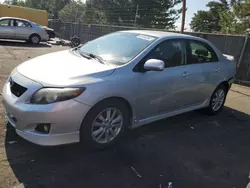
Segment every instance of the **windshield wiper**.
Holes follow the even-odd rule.
[[[72,51],[75,51],[81,48],[83,46],[81,45],[78,46],[73,48]]]
[[[88,59],[95,59],[99,61],[100,63],[105,64],[105,61],[99,56],[92,53],[81,52],[83,51],[79,50],[80,48],[80,47],[77,47],[73,49],[74,51],[78,50],[79,54],[84,57]]]
[[[100,63],[105,64],[105,62],[100,56],[90,53],[89,53],[86,55],[90,56],[90,57],[95,59],[99,61]]]
[[[89,55],[89,54],[82,52],[79,50],[79,53],[81,56],[86,58],[89,59],[94,58]]]

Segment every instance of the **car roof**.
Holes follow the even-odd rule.
[[[125,31],[122,32],[124,32],[135,33],[145,35],[147,35],[159,38],[180,38],[197,39],[202,40],[201,38],[189,35],[183,34],[172,32],[157,31],[153,30],[129,30]]]
[[[167,32],[154,30],[125,30],[127,31],[122,31],[120,32],[134,33],[144,35],[148,35],[153,37],[157,37],[159,39],[186,39],[199,41],[204,42],[210,45],[216,52],[218,56],[222,56],[222,54],[212,43],[205,39],[198,37],[190,35],[183,34],[171,32]]]
[[[16,19],[25,21],[30,22],[32,21],[26,19],[15,17],[0,17],[0,20],[5,19]]]

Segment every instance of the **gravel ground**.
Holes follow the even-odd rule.
[[[147,188],[168,187],[168,183],[172,182],[174,188],[192,188],[196,187],[209,188],[240,188],[245,187],[249,181],[248,177],[250,169],[250,122],[250,88],[234,84],[227,98],[225,110],[217,116],[207,116],[197,112],[188,113],[156,122],[129,132],[127,137],[118,147],[103,151],[85,151],[77,144],[55,147],[42,147],[31,144],[18,137],[11,126],[7,126],[2,104],[0,106],[0,187],[4,188],[21,187],[36,188],[65,187],[108,188],[112,187],[129,188]],[[15,66],[28,59],[44,54],[65,49],[66,47],[42,45],[30,46],[24,43],[0,41],[0,90],[8,75]]]

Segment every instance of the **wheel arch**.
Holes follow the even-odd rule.
[[[226,81],[221,82],[216,88],[217,88],[221,85],[224,85],[227,89],[229,92],[230,86],[229,82],[225,80]]]
[[[225,81],[222,81],[215,87],[213,91],[210,95],[210,99],[209,97],[210,101],[213,94],[219,86],[223,85],[224,86],[227,88],[227,93],[229,91],[230,87],[230,85],[228,81],[227,80],[223,80]]]
[[[37,33],[32,33],[31,35],[30,33],[29,40],[32,36],[37,35],[40,39],[41,41],[41,36]]]
[[[134,113],[132,107],[131,103],[123,97],[113,96],[111,97],[107,97],[100,100],[93,105],[87,113],[83,119],[84,122],[85,119],[94,107],[101,103],[111,100],[116,100],[124,104],[125,104],[126,108],[127,107],[129,114],[129,118],[130,116],[129,122],[130,122],[128,126],[129,128],[132,124],[133,114]]]

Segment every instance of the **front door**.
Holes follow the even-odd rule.
[[[186,103],[190,103],[193,99],[184,96],[191,92],[191,89],[193,83],[189,81],[190,73],[189,66],[185,65],[185,47],[184,43],[180,40],[166,40],[158,45],[158,46],[149,53],[143,61],[145,62],[149,59],[159,59],[165,61],[165,69],[162,71],[148,71],[143,73],[139,73],[139,87],[137,98],[137,116],[139,120],[163,114],[184,108]]]
[[[0,20],[0,38],[9,39],[14,39],[15,37],[15,30],[14,26],[13,21],[12,19],[2,19],[4,20]]]

